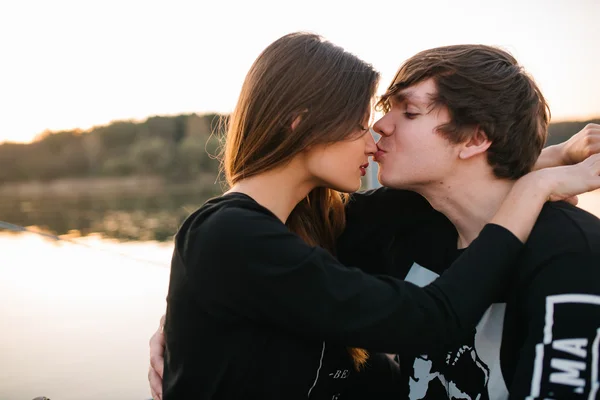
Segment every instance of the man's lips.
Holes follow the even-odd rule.
[[[382,156],[386,153],[385,150],[381,149],[378,145],[377,150],[373,157],[374,161],[377,161]]]

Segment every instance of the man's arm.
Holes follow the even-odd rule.
[[[521,311],[520,319],[516,323],[516,338],[522,333],[526,338],[518,353],[502,354],[503,364],[507,359],[514,360],[516,368],[510,386],[510,398],[521,399],[528,398],[587,399],[596,398],[600,395],[599,380],[600,363],[599,359],[600,343],[600,254],[566,254],[551,261],[541,269],[528,287],[520,293],[526,298],[517,306]],[[504,344],[513,342],[514,336],[503,340]]]

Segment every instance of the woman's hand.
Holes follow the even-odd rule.
[[[161,318],[159,327],[155,333],[152,336],[149,342],[150,352],[150,364],[148,376],[151,392],[153,399],[162,400],[162,383],[164,363],[165,339],[163,329],[165,321],[165,314]]]
[[[594,154],[600,153],[600,125],[596,124],[588,124],[579,132],[562,144],[562,150],[564,163],[565,165],[578,163],[584,160]]]
[[[546,201],[568,200],[575,203],[573,197],[579,194],[600,188],[600,154],[596,154],[576,165],[548,168],[532,172],[517,180],[499,209],[490,222],[503,226],[510,231],[523,242],[527,240],[543,206]]]
[[[580,131],[566,141],[562,143],[544,148],[534,167],[535,170],[564,165],[569,165],[579,163],[592,155],[600,153],[600,125],[596,124],[588,124]]]
[[[540,178],[548,182],[548,200],[555,201],[568,199],[579,194],[591,191],[600,188],[600,153],[589,157],[580,163],[573,165],[549,168],[533,172],[531,175],[539,174]]]

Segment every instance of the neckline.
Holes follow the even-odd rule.
[[[247,194],[242,192],[229,192],[224,194],[223,193],[222,197],[227,197],[225,196],[233,197],[244,198],[251,201],[252,203],[268,213],[271,216],[284,225],[285,225],[271,210],[262,205],[254,199],[254,198]]]

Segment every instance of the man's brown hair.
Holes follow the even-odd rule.
[[[378,103],[378,107],[387,113],[390,108],[390,98],[400,91],[430,78],[434,79],[438,93],[433,100],[438,105],[446,106],[451,116],[450,122],[437,128],[452,143],[464,142],[477,128],[482,129],[492,143],[487,152],[488,161],[497,177],[502,178],[516,179],[531,171],[545,144],[550,115],[549,107],[535,82],[509,53],[498,48],[484,45],[454,45],[425,50],[410,58],[401,66],[391,84]]]

